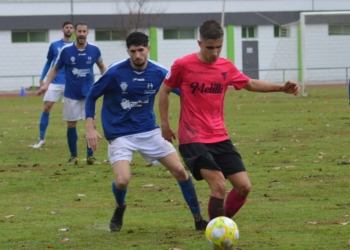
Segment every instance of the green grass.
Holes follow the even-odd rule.
[[[12,98],[0,98],[1,111],[0,144],[0,249],[130,249],[165,250],[175,248],[185,250],[210,249],[202,232],[195,231],[192,218],[174,178],[161,166],[146,167],[146,162],[136,153],[131,168],[132,176],[127,195],[128,207],[123,228],[120,233],[110,233],[108,226],[114,207],[114,201],[110,187],[113,175],[110,165],[92,166],[85,165],[85,125],[82,121],[78,123],[80,165],[76,166],[65,166],[69,153],[66,140],[66,125],[62,118],[62,103],[56,104],[51,113],[50,124],[46,135],[47,145],[39,150],[27,147],[35,142],[38,136],[38,123],[43,106],[41,97]],[[310,88],[308,98],[296,97],[280,93],[261,94],[244,91],[228,91],[226,101],[226,123],[230,137],[242,155],[252,183],[252,189],[246,204],[234,218],[240,230],[240,238],[237,244],[237,249],[247,250],[262,249],[350,249],[350,224],[342,225],[350,220],[349,182],[350,178],[349,163],[349,108],[346,87],[329,87],[325,88]],[[207,218],[207,206],[209,191],[206,182],[195,182],[204,215]],[[172,127],[177,128],[179,100],[172,95],[171,116]],[[94,155],[100,160],[107,160],[107,142],[101,139],[99,149]],[[97,120],[97,129],[102,133],[100,119]],[[63,228],[68,228],[69,232],[58,232]],[[99,99],[98,105],[98,119],[101,104]],[[155,185],[145,188],[146,183]],[[4,218],[12,214],[14,218]],[[69,242],[61,242],[66,237]]]

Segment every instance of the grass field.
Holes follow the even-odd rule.
[[[110,233],[108,226],[114,207],[114,201],[110,187],[113,176],[110,165],[92,166],[85,165],[85,122],[78,123],[80,165],[76,166],[66,166],[69,155],[66,139],[66,126],[62,119],[62,103],[56,104],[51,113],[50,123],[46,137],[47,143],[40,151],[27,146],[35,142],[38,136],[38,123],[43,106],[41,97],[27,97],[0,98],[1,115],[0,140],[0,249],[109,249],[166,250],[171,249],[194,250],[210,249],[203,232],[195,231],[192,218],[174,178],[161,166],[146,167],[146,162],[136,153],[132,165],[132,176],[127,195],[128,206],[122,231],[118,233]],[[350,175],[349,132],[350,124],[347,87],[328,87],[324,88],[310,88],[308,97],[296,97],[280,93],[258,94],[245,91],[228,91],[226,101],[226,123],[230,137],[240,151],[252,182],[252,189],[246,204],[234,218],[240,230],[240,238],[235,248],[243,250],[268,249],[350,249],[350,211],[349,186]],[[209,189],[204,181],[195,183],[203,213],[206,218]],[[171,110],[171,120],[176,129],[180,101],[173,95]],[[103,139],[95,155],[100,161],[107,160],[107,142]],[[97,129],[102,133],[98,111]]]

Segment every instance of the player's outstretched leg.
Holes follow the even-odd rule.
[[[183,196],[187,203],[190,208],[191,212],[193,215],[195,222],[195,229],[198,230],[205,230],[208,223],[208,221],[204,220],[202,216],[201,215],[200,207],[196,192],[191,177],[187,177],[189,178],[185,181],[180,181],[178,182],[182,192]]]
[[[171,173],[177,180],[182,192],[184,198],[186,202],[190,209],[195,221],[195,230],[205,230],[208,223],[206,220],[204,220],[201,214],[200,206],[196,192],[191,178],[186,171],[184,167],[181,163],[179,158],[176,152],[174,152],[158,160],[171,172]]]

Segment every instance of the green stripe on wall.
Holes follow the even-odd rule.
[[[150,59],[156,61],[158,61],[158,54],[157,37],[157,28],[155,27],[150,27],[150,48],[151,46],[150,53]]]
[[[234,47],[234,26],[230,25],[226,27],[226,34],[227,58],[229,60],[233,63],[235,62]]]
[[[301,30],[300,23],[298,26],[298,81],[301,82],[303,81],[302,62],[303,64],[302,59],[302,45]]]

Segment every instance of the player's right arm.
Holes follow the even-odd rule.
[[[39,80],[40,87],[44,85],[44,80],[49,70],[51,65],[51,61],[49,60],[47,60],[44,66],[41,76]]]
[[[172,139],[176,139],[176,136],[174,132],[170,127],[168,115],[169,107],[170,100],[169,95],[173,90],[173,88],[167,85],[163,82],[158,93],[159,103],[158,101],[160,115],[161,125],[162,134],[163,138],[169,141],[170,142],[172,142]]]
[[[44,80],[46,76],[49,71],[51,66],[54,59],[55,50],[54,45],[55,44],[51,43],[49,48],[47,56],[47,60],[42,71],[42,73],[39,81],[40,87],[44,85]]]
[[[96,151],[98,148],[98,140],[103,138],[98,132],[95,127],[95,120],[96,103],[97,99],[103,95],[108,87],[108,84],[112,82],[113,85],[113,77],[110,77],[110,74],[103,74],[91,87],[86,97],[85,102],[85,108],[86,120],[85,118],[86,126],[86,138],[88,146],[92,151]],[[103,73],[105,72],[100,72]]]
[[[88,146],[92,151],[96,151],[98,148],[98,140],[103,138],[98,132],[95,128],[95,122],[93,118],[89,117],[85,119],[86,125],[86,138]]]
[[[49,72],[49,73],[45,82],[44,85],[41,86],[37,93],[37,95],[45,94],[45,93],[47,90],[50,84],[54,78],[55,78],[58,71],[58,67],[55,65],[54,65]]]

